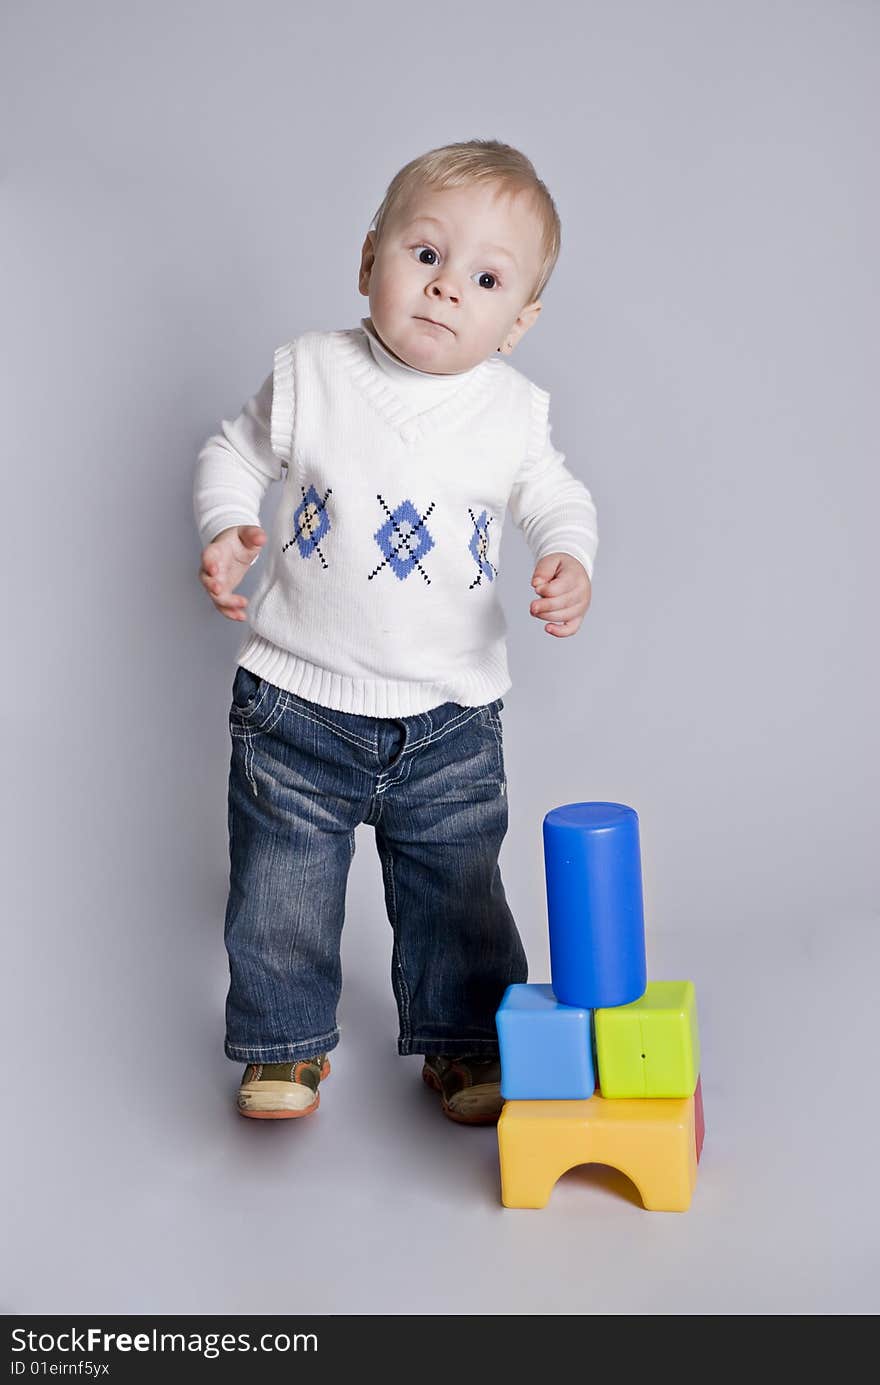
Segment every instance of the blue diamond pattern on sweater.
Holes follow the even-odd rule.
[[[375,533],[374,538],[385,558],[399,580],[404,581],[417,566],[420,560],[436,545],[422,517],[418,513],[412,502],[407,499],[399,504],[385,524]]]
[[[319,542],[331,527],[326,507],[314,487],[310,485],[304,495],[303,500],[294,513],[294,526],[297,545],[303,558],[309,558],[315,551]]]
[[[494,581],[496,570],[488,560],[489,540],[487,511],[483,509],[478,519],[474,520],[474,532],[469,545],[469,549],[481,573],[487,577],[489,581]]]

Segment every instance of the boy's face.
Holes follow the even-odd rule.
[[[422,371],[447,375],[470,369],[499,349],[507,355],[536,319],[542,304],[528,301],[541,265],[540,224],[527,196],[491,184],[441,190],[417,189],[385,228],[378,248],[373,231],[368,232],[363,246],[359,282],[360,292],[369,297],[371,321],[383,343],[402,361]]]

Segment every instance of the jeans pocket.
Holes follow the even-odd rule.
[[[497,731],[501,731],[500,713],[504,706],[503,699],[499,698],[494,701],[485,705],[481,710],[484,716],[492,725]]]
[[[233,722],[257,729],[266,722],[277,704],[281,691],[269,682],[242,666],[238,666],[233,684],[230,717]]]

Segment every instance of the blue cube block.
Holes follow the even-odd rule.
[[[596,1087],[592,1048],[592,1013],[589,1009],[558,1003],[550,984],[510,984],[495,1015],[501,1059],[501,1093],[505,1100],[555,1099],[559,1100],[592,1098]]]

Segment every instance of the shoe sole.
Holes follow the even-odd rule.
[[[470,1115],[456,1111],[449,1106],[446,1098],[442,1091],[442,1087],[435,1075],[430,1069],[423,1069],[422,1076],[424,1082],[433,1090],[441,1094],[441,1109],[446,1117],[458,1123],[470,1125],[497,1125],[501,1113],[492,1114],[484,1114]],[[475,1088],[471,1090],[479,1090]]]
[[[310,1115],[316,1111],[320,1104],[320,1093],[318,1089],[315,1094],[315,1101],[308,1106],[298,1109],[277,1108],[264,1110],[246,1109],[239,1104],[237,1108],[242,1116],[252,1119],[292,1119]],[[329,1060],[325,1059],[321,1074],[322,1081],[330,1074],[331,1069]],[[269,1099],[271,1094],[266,1092],[263,1099]],[[259,1083],[254,1085],[259,1087]]]

